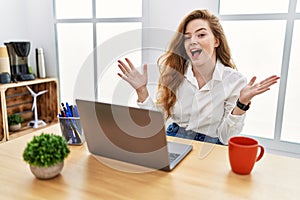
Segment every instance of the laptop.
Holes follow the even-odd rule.
[[[164,118],[162,113],[158,111],[144,109],[93,101],[80,99],[76,99],[76,103],[79,111],[80,118],[88,148],[91,154],[138,165],[159,170],[170,171],[182,161],[192,149],[192,145],[174,142],[168,142],[167,140],[164,122]]]

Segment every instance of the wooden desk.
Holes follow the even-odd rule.
[[[251,175],[243,176],[231,172],[228,160],[227,147],[221,146],[215,146],[211,152],[204,158],[200,159],[199,154],[203,149],[203,143],[193,142],[194,149],[182,163],[171,172],[166,172],[158,170],[144,173],[130,173],[113,169],[100,162],[88,152],[85,145],[79,146],[70,146],[71,153],[65,162],[65,166],[60,176],[50,180],[37,180],[31,173],[28,165],[22,160],[22,154],[27,142],[31,139],[34,134],[40,134],[43,130],[39,130],[34,133],[0,144],[0,197],[4,199],[79,199],[170,199],[253,199],[284,199],[299,199],[300,195],[300,160],[298,159],[266,154],[261,161],[258,162],[253,170]],[[46,128],[43,132],[48,132],[61,133],[58,124]]]

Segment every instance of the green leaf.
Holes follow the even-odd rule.
[[[32,140],[28,143],[27,144],[26,148],[24,149],[23,156],[24,161],[32,165],[39,166],[49,167],[61,162],[67,157],[70,152],[70,150],[66,141],[62,136],[53,134],[54,133],[42,133],[42,134],[38,136],[34,136]]]

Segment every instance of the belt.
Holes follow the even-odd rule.
[[[192,139],[198,141],[202,141],[212,143],[219,144],[223,145],[224,144],[220,142],[219,138],[215,137],[208,136],[204,134],[195,132],[193,131],[187,131],[183,128],[178,125],[179,124],[173,123],[169,125],[166,131],[166,132],[168,136],[173,136],[178,137]],[[186,133],[185,135],[188,135],[185,137],[184,135],[183,137],[182,131]],[[179,129],[181,133],[179,135],[178,133]],[[190,137],[187,136],[192,136],[192,138]]]

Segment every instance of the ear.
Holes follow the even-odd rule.
[[[213,47],[218,47],[220,43],[218,38],[215,38],[215,46]]]

